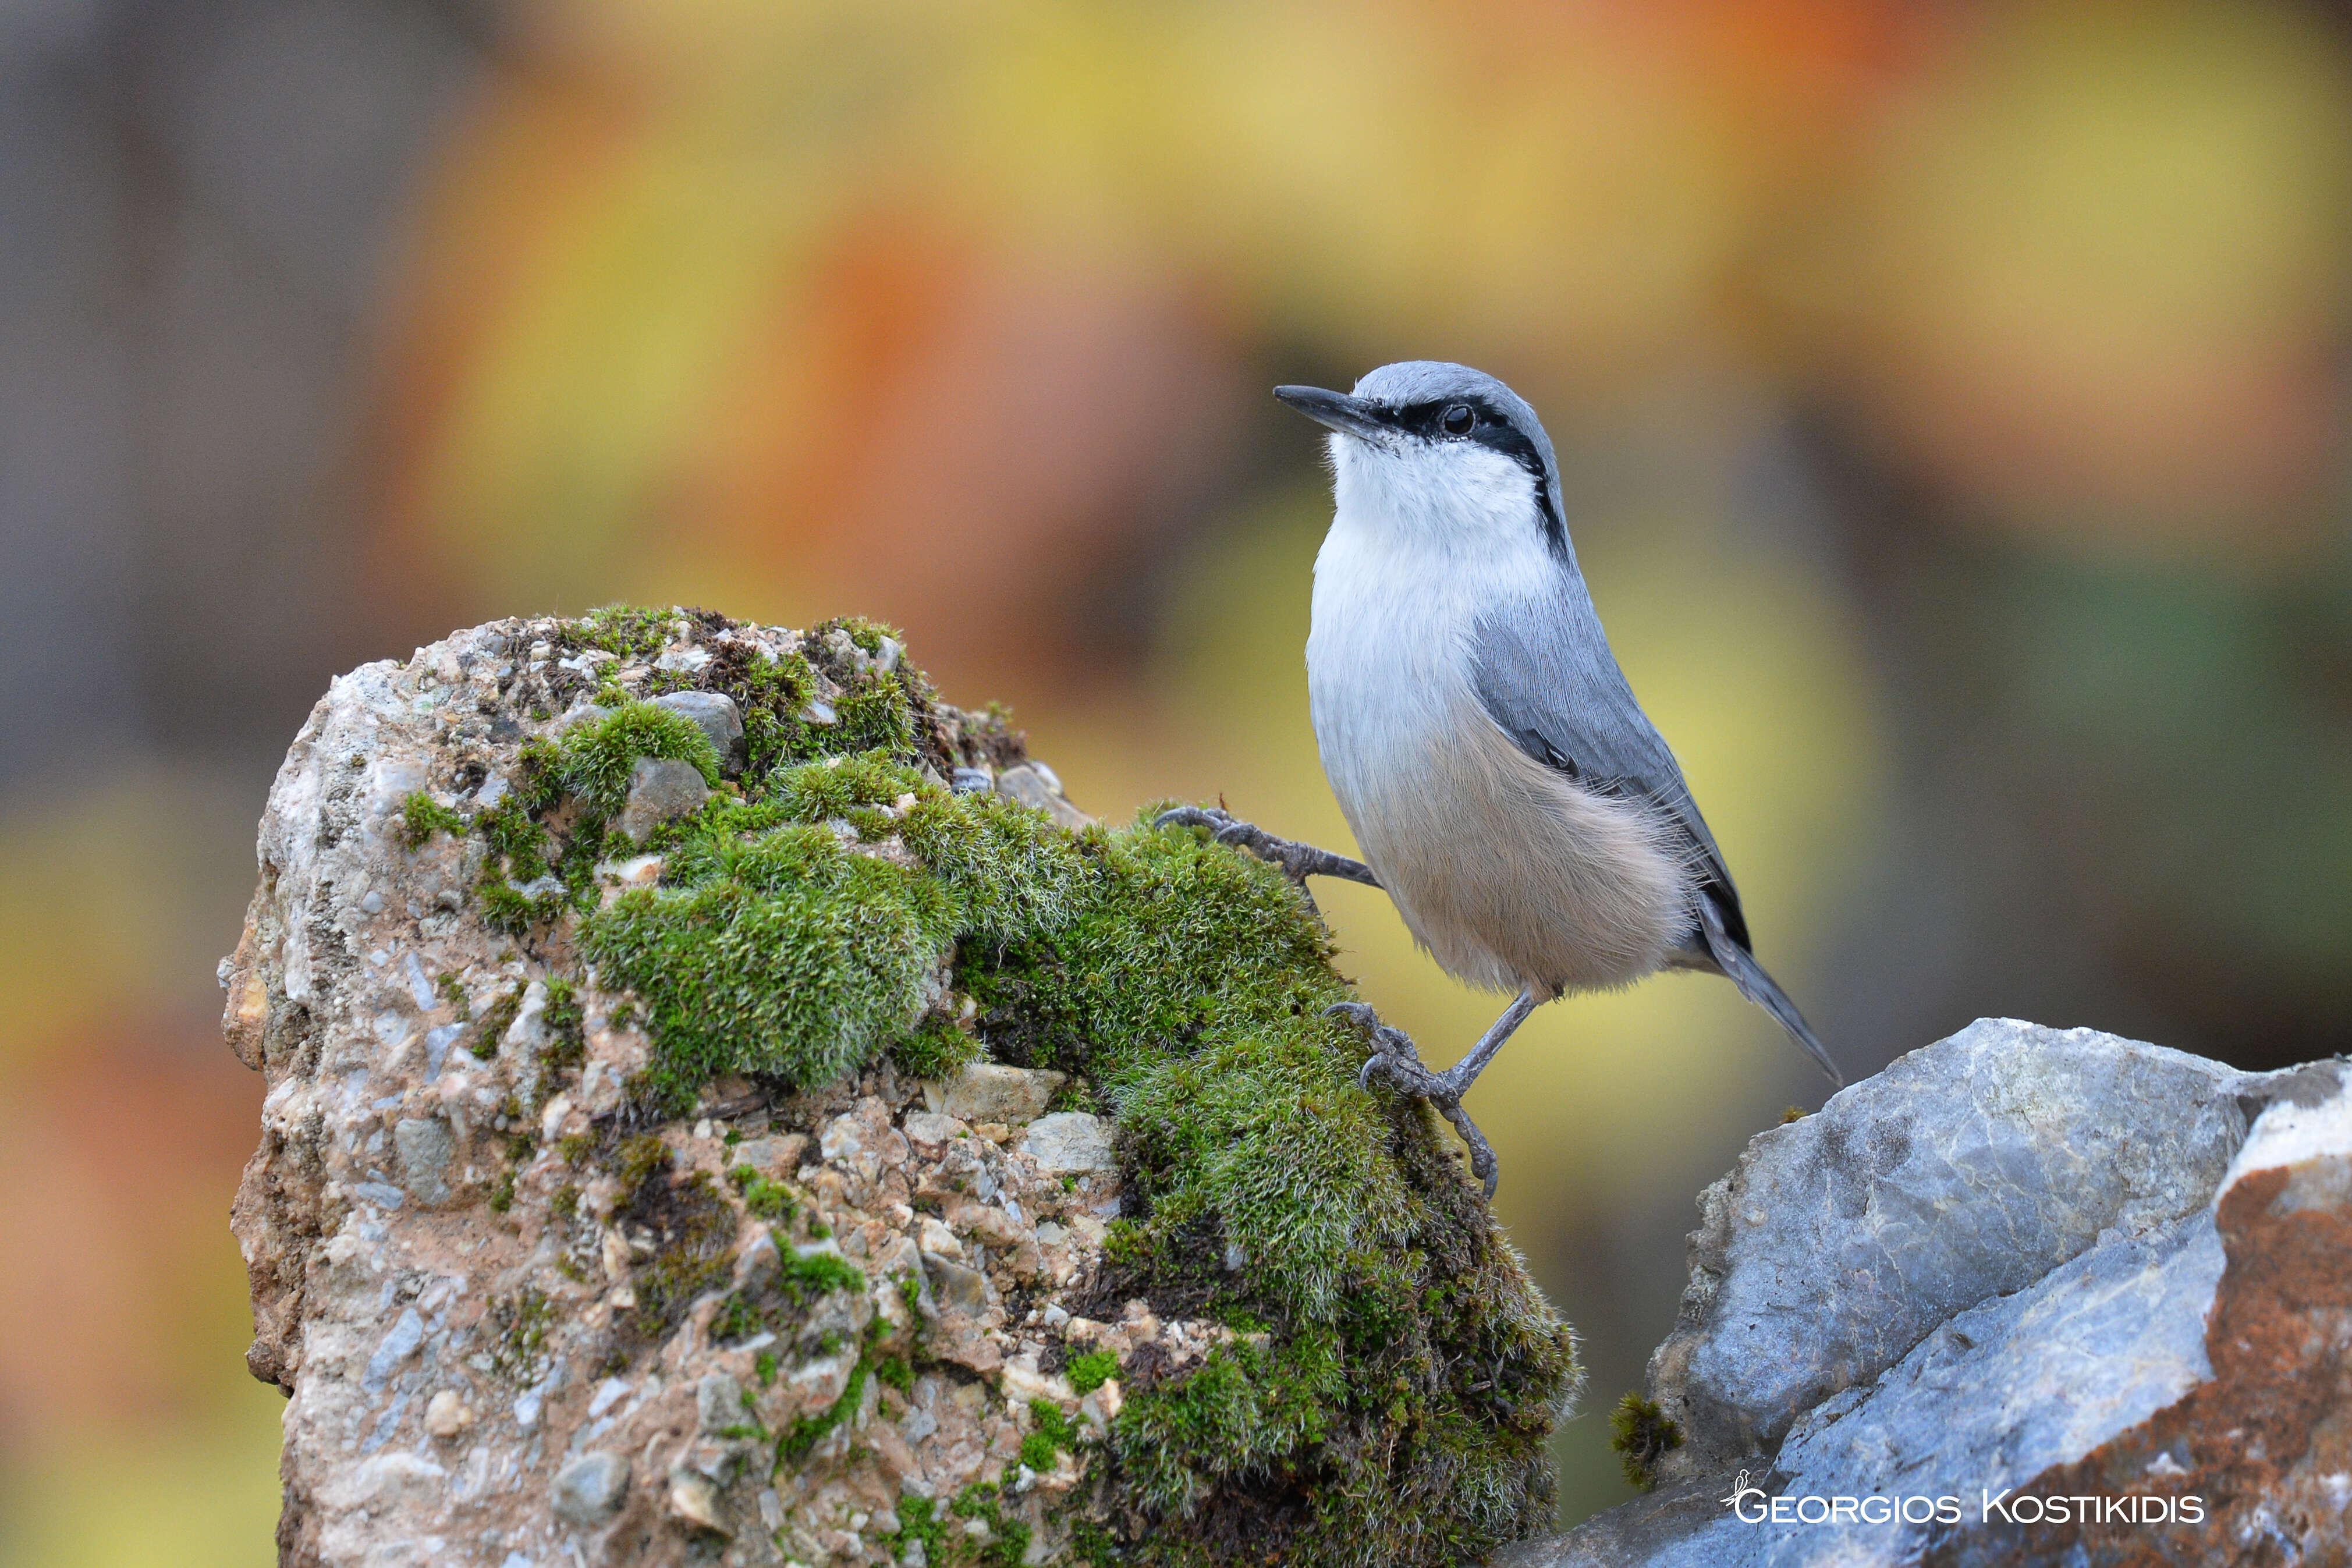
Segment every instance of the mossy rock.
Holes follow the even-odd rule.
[[[695,726],[646,702],[581,683],[612,711],[530,748],[513,797],[469,821],[423,803],[407,814],[408,834],[478,833],[485,839],[478,896],[502,930],[567,931],[585,983],[633,998],[653,1055],[628,1091],[642,1121],[680,1114],[715,1076],[744,1074],[778,1089],[815,1090],[884,1059],[923,1076],[978,1056],[1075,1074],[1117,1126],[1127,1207],[1084,1294],[1105,1317],[1138,1297],[1161,1315],[1220,1321],[1234,1333],[1198,1363],[1160,1376],[1150,1364],[1120,1369],[1126,1397],[1074,1510],[1074,1539],[1098,1562],[1408,1564],[1463,1563],[1551,1524],[1554,1487],[1545,1443],[1579,1378],[1571,1337],[1532,1285],[1425,1105],[1358,1085],[1363,1043],[1323,1011],[1349,995],[1314,906],[1275,868],[1190,830],[1097,826],[1072,832],[1004,795],[949,784],[982,750],[1017,745],[998,725],[959,726],[884,628],[849,620],[818,627],[793,658],[715,660],[663,682],[727,692],[743,710],[751,763],[697,814],[656,830],[659,881],[615,892],[595,875],[637,756],[684,757],[720,785],[719,761]],[[646,658],[677,613],[614,607],[570,626],[569,646]],[[829,711],[812,710],[813,659],[828,662]],[[965,1538],[925,1527],[948,1554]]]

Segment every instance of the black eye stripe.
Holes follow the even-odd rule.
[[[1486,400],[1473,395],[1376,411],[1376,416],[1399,429],[1435,441],[1468,440],[1509,457],[1529,474],[1548,546],[1555,555],[1566,560],[1568,549],[1564,522],[1554,507],[1544,457],[1532,438],[1519,429],[1509,417]],[[1447,410],[1467,405],[1476,416],[1468,433],[1457,436],[1445,431],[1442,423]]]

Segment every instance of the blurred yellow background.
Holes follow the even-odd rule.
[[[273,1558],[277,1394],[244,1377],[244,1279],[225,1221],[260,1091],[218,1041],[213,963],[235,942],[268,778],[329,675],[490,616],[657,600],[793,624],[852,610],[896,622],[950,700],[1004,699],[1084,806],[1117,817],[1161,795],[1214,798],[1282,834],[1347,847],[1307,731],[1301,655],[1312,557],[1328,512],[1314,430],[1265,398],[1277,380],[1339,385],[1393,358],[1460,358],[1503,375],[1539,408],[1560,451],[1572,532],[1617,651],[1718,832],[1766,959],[1855,1075],[1987,1013],[2098,1026],[2263,1068],[2352,1047],[2352,462],[2345,428],[2352,301],[2352,7],[2315,3],[1606,0],[1465,8],[1409,0],[793,4],[767,0],[45,0],[0,20],[0,1561],[36,1565],[256,1564]],[[1566,1521],[1622,1500],[1605,1416],[1672,1321],[1694,1194],[1790,1102],[1819,1103],[1811,1070],[1727,984],[1670,978],[1541,1010],[1471,1097],[1502,1159],[1501,1214],[1587,1344],[1591,1394],[1558,1441]],[[1444,1061],[1496,1010],[1419,957],[1378,893],[1318,889],[1365,994]]]

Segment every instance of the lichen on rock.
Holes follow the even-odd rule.
[[[262,826],[262,879],[226,982],[230,1041],[271,1087],[235,1218],[256,1293],[255,1373],[289,1393],[282,1548],[291,1563],[546,1560],[766,1563],[1456,1563],[1549,1521],[1551,1478],[1544,1443],[1577,1378],[1571,1340],[1531,1286],[1425,1107],[1355,1083],[1362,1045],[1321,1015],[1347,994],[1313,906],[1274,868],[1188,832],[1093,824],[999,720],[942,704],[887,629],[846,620],[799,634],[695,612],[612,608],[583,619],[497,622],[339,679],[294,742]]]

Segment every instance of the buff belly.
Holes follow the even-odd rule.
[[[1659,815],[1645,803],[1601,795],[1527,757],[1489,721],[1465,690],[1453,699],[1381,716],[1382,754],[1370,758],[1360,747],[1323,745],[1327,773],[1364,854],[1418,942],[1450,973],[1474,984],[1500,991],[1532,985],[1541,994],[1626,984],[1660,969],[1692,933],[1692,879]],[[1364,725],[1346,726],[1360,741]]]

